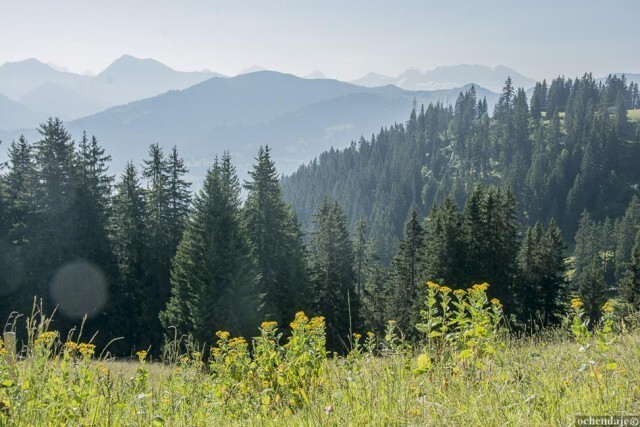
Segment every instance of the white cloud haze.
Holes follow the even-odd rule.
[[[636,0],[589,1],[567,0],[541,0],[534,2],[495,0],[406,1],[342,0],[311,1],[307,0],[185,0],[120,0],[98,1],[76,0],[0,0],[0,63],[33,57],[79,72],[90,70],[97,73],[122,54],[154,58],[178,70],[210,70],[232,75],[253,64],[260,64],[266,68],[303,75],[317,68],[328,76],[345,80],[354,79],[370,71],[395,75],[412,66],[424,69],[463,63],[508,66],[534,78],[553,77],[559,74],[574,76],[589,70],[598,75],[610,72],[640,72],[640,18],[640,3]]]

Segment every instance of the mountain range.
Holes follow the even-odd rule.
[[[49,116],[60,116],[76,139],[85,131],[95,134],[114,159],[113,170],[120,171],[127,160],[141,161],[150,143],[158,143],[166,147],[177,145],[192,169],[194,181],[198,181],[216,154],[229,150],[242,175],[250,165],[258,146],[269,143],[281,172],[289,173],[331,147],[345,147],[352,141],[378,131],[381,125],[404,121],[414,102],[419,105],[438,101],[451,106],[460,92],[475,82],[478,98],[487,97],[490,113],[506,76],[511,76],[515,86],[530,87],[532,80],[506,67],[461,66],[440,68],[427,72],[410,69],[396,79],[372,73],[354,83],[347,83],[327,78],[318,69],[303,78],[263,69],[256,65],[234,77],[226,77],[210,71],[194,72],[176,71],[152,59],[140,59],[124,55],[96,76],[74,74],[33,59],[20,62],[7,63],[0,67],[0,140],[8,142],[22,134],[32,141],[38,136],[35,127]],[[0,147],[0,159],[4,158],[6,149]],[[639,79],[640,75],[627,75],[629,80]],[[428,90],[415,90],[423,87],[432,88]]]
[[[514,86],[529,89],[535,85],[535,80],[525,76],[514,70],[504,66],[490,67],[479,65],[462,64],[454,66],[445,66],[426,71],[415,68],[409,68],[397,77],[393,77],[375,73],[370,73],[359,79],[351,82],[354,84],[369,87],[373,87],[391,84],[407,90],[437,90],[463,86],[471,82],[498,93],[502,88],[507,77],[511,77]]]
[[[185,72],[177,71],[153,59],[141,59],[125,55],[115,61],[96,76],[79,75],[58,69],[34,59],[17,62],[8,62],[0,67],[0,93],[22,104],[34,114],[44,118],[54,115],[67,120],[89,115],[113,106],[157,95],[170,90],[183,89],[213,77],[218,77],[223,75],[209,71],[197,72]],[[0,117],[5,115],[4,110],[0,110]]]
[[[121,165],[126,160],[143,158],[150,143],[157,143],[167,147],[177,144],[197,177],[205,174],[200,165],[208,166],[216,155],[229,149],[241,172],[250,167],[258,147],[265,144],[272,146],[280,172],[287,173],[294,171],[300,163],[310,160],[316,155],[331,147],[345,146],[362,135],[368,135],[378,130],[381,123],[391,124],[404,120],[414,101],[419,105],[434,102],[452,103],[463,88],[435,91],[408,91],[392,86],[367,88],[329,79],[307,79],[271,71],[261,71],[228,78],[213,78],[181,91],[171,91],[155,97],[112,108],[100,113],[67,123],[68,129],[76,135],[85,130],[98,136],[114,157],[115,165]],[[491,106],[495,103],[498,95],[481,88],[476,88],[480,97],[486,97]]]
[[[329,79],[308,79],[271,71],[261,71],[228,78],[214,77],[183,90],[173,90],[157,96],[110,108],[99,113],[65,123],[66,127],[77,139],[84,130],[97,136],[102,144],[113,157],[113,171],[121,170],[127,160],[138,162],[145,157],[149,144],[156,143],[168,147],[177,145],[191,169],[194,181],[198,181],[214,157],[229,149],[242,177],[250,166],[258,147],[265,144],[272,146],[273,154],[282,173],[291,173],[302,163],[331,147],[343,147],[363,135],[368,136],[377,131],[382,123],[404,122],[415,101],[419,105],[438,101],[452,105],[462,88],[434,91],[408,91],[392,86],[369,88]],[[17,130],[0,135],[5,141],[17,138],[21,132],[31,141],[38,137],[34,130]],[[486,97],[490,106],[495,103],[498,95],[478,86],[478,97]]]

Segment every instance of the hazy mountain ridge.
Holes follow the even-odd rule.
[[[0,93],[15,101],[22,103],[34,112],[41,112],[39,120],[55,115],[68,119],[73,119],[92,114],[109,107],[154,96],[171,90],[184,89],[213,77],[223,76],[213,72],[185,72],[177,71],[153,59],[140,59],[125,54],[96,76],[90,76],[71,73],[33,59],[23,61],[6,63],[0,67]],[[10,129],[15,129],[25,125],[13,125],[9,122]],[[0,117],[9,114],[0,109]],[[22,118],[19,123],[25,122]]]
[[[181,91],[171,91],[155,97],[121,105],[93,115],[64,123],[77,140],[84,130],[96,136],[114,160],[112,167],[114,172],[120,171],[128,159],[139,163],[146,155],[149,144],[156,143],[166,147],[177,145],[190,166],[193,180],[197,183],[216,154],[229,149],[242,176],[252,162],[258,147],[265,144],[271,145],[281,173],[293,173],[301,163],[305,163],[331,147],[344,147],[361,136],[369,136],[380,129],[381,124],[391,125],[395,122],[404,122],[414,100],[419,104],[439,101],[452,105],[462,88],[438,91],[406,91],[391,85],[377,88],[366,88],[330,79],[307,79],[275,72],[265,71],[228,78],[213,78]],[[10,132],[1,137],[5,142],[16,138],[23,132],[30,141],[39,137],[32,124],[31,129]],[[476,88],[480,98],[485,96],[492,107],[498,95],[483,88]]]
[[[21,104],[7,97],[0,93],[0,130],[15,127],[19,128],[32,126],[40,120],[41,120],[40,116]]]
[[[386,76],[372,72],[363,77],[351,82],[355,84],[370,87],[392,84],[407,90],[436,90],[456,88],[472,83],[496,92],[500,91],[507,77],[511,76],[514,86],[527,89],[535,86],[535,80],[525,76],[515,70],[504,66],[490,67],[479,65],[460,64],[460,65],[438,67],[434,69],[425,71],[415,68],[409,68],[397,77]]]

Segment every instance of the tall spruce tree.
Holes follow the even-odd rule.
[[[191,198],[190,187],[191,183],[186,181],[184,178],[188,171],[183,159],[179,156],[176,145],[172,148],[167,160],[168,177],[167,182],[167,186],[169,202],[168,217],[168,225],[169,243],[173,256],[181,239],[185,224],[189,211]]]
[[[30,269],[25,268],[25,262],[31,251],[30,227],[34,226],[33,217],[35,210],[35,170],[31,146],[22,135],[18,140],[11,143],[8,153],[8,166],[6,174],[0,178],[0,203],[2,211],[0,215],[0,267],[3,272],[0,282],[0,293],[2,301],[0,305],[0,320],[6,320],[11,312],[16,311],[23,313],[28,312],[29,308],[25,288],[29,283]]]
[[[234,334],[251,336],[255,333],[261,310],[260,297],[257,285],[257,275],[240,209],[240,185],[229,155],[225,153],[221,161],[216,160],[207,173],[203,187],[195,198],[194,206],[171,267],[171,297],[160,317],[164,328],[176,327],[179,333],[190,333],[201,343],[212,342],[216,330],[227,330]]]
[[[518,313],[519,320],[532,327],[545,327],[559,322],[562,309],[562,303],[566,295],[566,267],[564,257],[565,245],[560,232],[553,220],[545,231],[539,223],[528,230],[522,244],[518,259],[519,274],[514,291],[516,293],[515,298],[519,308]]]
[[[608,289],[604,276],[604,272],[602,263],[600,259],[596,257],[592,261],[586,272],[584,279],[580,284],[578,296],[581,298],[585,305],[585,310],[589,318],[591,327],[600,319],[602,306],[607,301]]]
[[[44,299],[46,309],[52,309],[55,303],[49,296],[49,286],[55,273],[66,264],[76,259],[79,254],[76,228],[77,224],[77,217],[74,211],[76,194],[74,161],[75,159],[74,144],[69,133],[65,129],[61,120],[51,118],[45,123],[39,126],[40,139],[34,143],[33,149],[35,158],[35,210],[32,223],[29,227],[30,250],[25,262],[35,267],[23,294],[28,303],[36,296]],[[64,323],[64,313],[59,313],[58,322]],[[64,326],[70,326],[67,322]]]
[[[391,297],[390,310],[391,318],[395,320],[400,328],[408,337],[416,338],[415,326],[418,322],[421,302],[419,297],[425,280],[424,259],[426,244],[424,231],[421,225],[416,211],[412,210],[406,225],[404,238],[400,242],[398,252],[392,261],[390,277],[391,287]]]
[[[346,224],[346,219],[342,209],[336,202],[332,203],[325,198],[314,217],[314,230],[311,237],[310,245],[310,256],[309,260],[315,312],[326,317],[327,323],[327,344],[329,348],[338,351],[345,350],[350,340],[350,333],[359,326],[359,302],[355,288],[356,280],[354,268],[354,257],[352,243]]]
[[[305,251],[301,237],[301,230],[290,208],[282,199],[280,185],[274,162],[271,159],[269,146],[259,149],[253,169],[249,173],[252,181],[246,182],[244,188],[249,191],[243,211],[253,255],[257,263],[259,275],[258,286],[264,297],[264,314],[266,318],[277,321],[281,324],[292,318],[296,311],[308,307],[309,303],[306,299],[309,291],[304,287],[308,281],[305,260]]]
[[[151,336],[157,344],[160,339],[159,313],[163,310],[170,296],[170,265],[176,254],[177,248],[182,238],[191,203],[190,183],[185,178],[188,170],[183,159],[179,154],[176,146],[173,146],[167,157],[157,143],[149,148],[149,159],[144,163],[143,176],[149,180],[145,197],[146,204],[145,211],[148,217],[145,234],[147,239],[145,268],[147,273],[143,279],[145,283],[151,280],[152,286],[142,287],[155,295],[147,300],[144,305],[146,316],[150,316],[146,321],[157,333]]]
[[[119,274],[119,279],[114,289],[114,308],[111,319],[114,329],[121,331],[125,339],[125,349],[138,348],[146,348],[155,343],[150,339],[149,332],[156,324],[154,317],[154,306],[151,302],[153,291],[145,269],[144,259],[145,253],[145,235],[146,231],[144,194],[136,168],[130,161],[126,166],[119,181],[115,186],[116,191],[113,203],[113,214],[111,219],[112,243],[117,262]]]
[[[640,310],[640,229],[636,235],[635,242],[632,252],[630,261],[628,262],[626,271],[620,283],[620,297],[635,310]]]

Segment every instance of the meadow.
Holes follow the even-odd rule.
[[[0,345],[0,426],[95,425],[106,426],[305,425],[574,425],[575,415],[640,415],[640,331],[637,321],[622,321],[613,303],[604,304],[599,325],[589,328],[582,301],[575,299],[570,302],[570,313],[562,326],[531,335],[516,335],[506,332],[500,301],[487,299],[485,283],[464,291],[445,288],[432,283],[425,287],[424,304],[418,329],[424,335],[421,342],[408,344],[392,320],[383,336],[353,334],[348,355],[336,357],[325,352],[325,323],[322,317],[310,318],[300,311],[287,329],[286,338],[274,322],[264,322],[252,343],[223,331],[215,333],[216,343],[206,354],[196,344],[183,340],[170,342],[165,347],[162,360],[153,361],[144,349],[138,352],[136,361],[117,361],[99,353],[93,345],[76,337],[60,337],[57,332],[48,330],[48,319],[38,312],[27,325],[28,340],[16,356],[5,344]]]

